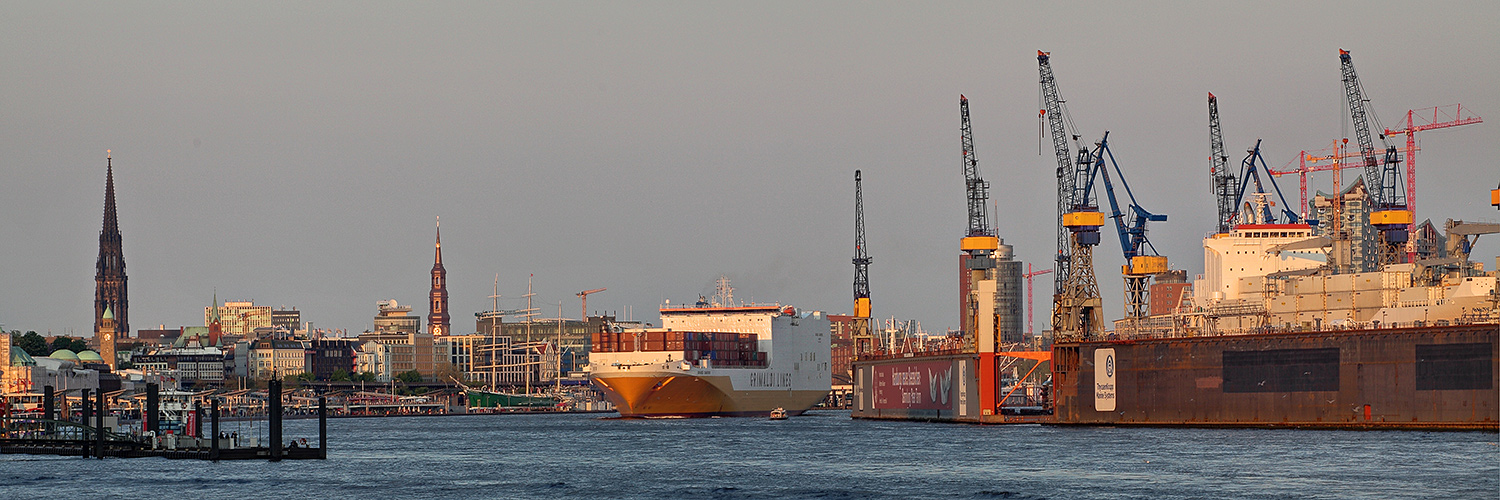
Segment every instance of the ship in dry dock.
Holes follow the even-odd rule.
[[[661,328],[618,329],[608,326],[593,335],[589,367],[590,381],[602,391],[623,417],[769,416],[778,407],[795,416],[821,402],[830,391],[830,321],[824,313],[776,304],[735,305],[727,278],[720,278],[714,299],[702,298],[695,304],[660,308]]]
[[[1418,225],[1402,192],[1400,151],[1390,144],[1378,151],[1365,122],[1368,104],[1347,51],[1340,51],[1341,68],[1357,141],[1331,155],[1338,192],[1303,205],[1312,213],[1294,213],[1267,172],[1258,140],[1242,162],[1239,177],[1228,171],[1215,96],[1209,93],[1212,191],[1218,203],[1218,231],[1203,240],[1205,272],[1190,281],[1185,271],[1172,269],[1148,242],[1146,224],[1167,219],[1140,206],[1109,149],[1109,133],[1092,146],[1067,144],[1081,136],[1067,124],[1047,53],[1039,52],[1046,119],[1050,119],[1058,165],[1058,248],[1050,350],[1021,354],[1051,361],[1040,403],[1053,411],[1044,422],[1053,424],[1368,429],[1500,430],[1500,294],[1496,271],[1468,258],[1480,234],[1500,233],[1500,224],[1448,221],[1441,234],[1430,221]],[[977,177],[964,101],[964,159],[969,189],[970,231],[963,239],[963,350],[902,356],[864,350],[855,365],[856,418],[918,419],[994,423],[1012,422],[997,366],[1007,356],[997,312],[1005,288],[1019,288],[993,265],[996,244],[984,214],[987,185]],[[1124,253],[1125,317],[1107,330],[1093,261],[1104,225],[1113,225]],[[1336,179],[1341,168],[1363,169],[1365,176],[1346,186]],[[1129,198],[1118,204],[1110,172]],[[952,370],[954,379],[922,376]],[[1491,204],[1500,208],[1500,190],[1491,191]],[[882,394],[913,394],[896,402]],[[1104,193],[1092,191],[1100,179]]]

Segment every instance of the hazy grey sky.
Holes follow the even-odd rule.
[[[1214,205],[1207,188],[1206,92],[1219,95],[1225,138],[1234,161],[1259,137],[1273,168],[1342,136],[1344,111],[1337,50],[1349,49],[1380,119],[1393,127],[1406,110],[1460,102],[1491,122],[1425,134],[1419,159],[1418,219],[1497,219],[1486,194],[1500,182],[1500,5],[1494,2],[1062,3],[800,2],[682,3],[76,3],[0,1],[0,266],[0,326],[11,329],[91,334],[94,265],[103,199],[106,148],[113,149],[133,327],[197,325],[216,288],[219,298],[298,307],[319,328],[369,329],[377,300],[394,298],[424,313],[435,216],[441,216],[455,329],[472,329],[472,312],[489,308],[492,282],[498,272],[505,307],[515,307],[531,273],[544,313],[578,315],[578,290],[608,287],[589,299],[590,310],[635,310],[637,318],[654,321],[656,304],[693,300],[721,273],[733,278],[739,297],[841,313],[851,310],[853,171],[862,168],[875,314],[920,320],[930,332],[957,325],[957,242],[966,225],[958,130],[958,94],[970,97],[977,155],[998,206],[1000,234],[1024,261],[1048,268],[1054,247],[1055,164],[1050,152],[1038,156],[1037,49],[1047,50],[1074,119],[1090,141],[1109,129],[1112,147],[1144,207],[1171,217],[1152,228],[1151,238],[1176,267],[1202,273],[1201,237],[1212,230]],[[1110,318],[1120,316],[1119,248],[1110,237],[1095,254]],[[1038,331],[1046,322],[1051,280],[1038,281]],[[1488,238],[1474,254],[1492,267],[1500,238]],[[1281,185],[1294,198],[1297,179],[1286,176]]]

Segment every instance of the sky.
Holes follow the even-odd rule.
[[[1235,163],[1258,138],[1272,168],[1349,135],[1337,50],[1350,50],[1374,111],[1393,129],[1409,110],[1460,103],[1488,122],[1422,133],[1418,163],[1418,219],[1500,220],[1486,195],[1500,183],[1500,4],[1489,2],[1151,2],[1099,3],[921,2],[289,2],[79,3],[2,1],[0,44],[0,329],[91,336],[95,264],[103,202],[106,150],[112,150],[133,329],[198,325],[212,297],[296,308],[318,328],[369,330],[379,300],[394,299],[425,315],[436,217],[440,217],[454,331],[472,331],[471,313],[489,309],[497,276],[501,308],[520,308],[530,275],[542,314],[579,316],[578,291],[608,288],[587,298],[589,310],[656,322],[655,307],[710,295],[718,275],[730,277],[738,298],[843,314],[852,310],[854,170],[862,170],[874,316],[917,320],[931,333],[958,326],[958,242],[967,227],[957,99],[969,97],[979,171],[990,184],[999,234],[1023,262],[1049,268],[1055,248],[1055,159],[1040,135],[1037,50],[1047,50],[1073,120],[1090,142],[1109,130],[1112,149],[1143,208],[1170,216],[1151,227],[1150,239],[1175,268],[1202,273],[1201,239],[1215,226],[1209,186],[1206,93],[1217,94],[1227,150]],[[1122,315],[1119,245],[1109,235],[1094,254],[1108,318]],[[1036,330],[1047,324],[1052,280],[1037,280]],[[1481,239],[1473,258],[1494,267],[1500,238]],[[1278,180],[1294,204],[1298,185],[1293,175]],[[1310,179],[1314,189],[1333,189],[1326,172]]]

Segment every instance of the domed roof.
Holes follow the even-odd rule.
[[[103,362],[104,360],[100,354],[92,350],[86,350],[77,354],[77,360],[84,362]]]
[[[66,349],[60,349],[51,353],[49,357],[56,359],[60,359],[74,361],[78,361],[79,357],[71,351]]]
[[[13,366],[35,366],[36,364],[35,360],[23,349],[14,347],[11,349],[10,364]]]

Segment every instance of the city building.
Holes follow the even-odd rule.
[[[276,329],[291,332],[303,331],[301,313],[295,307],[290,309],[273,309],[271,312],[271,326]]]
[[[211,325],[216,318],[221,322],[222,334],[236,336],[244,338],[254,338],[253,333],[258,328],[272,328],[272,308],[268,306],[257,306],[251,301],[225,301],[221,307],[204,307],[204,326]]]
[[[448,310],[448,293],[446,289],[446,272],[442,262],[442,257],[439,226],[435,243],[435,258],[431,273],[431,289],[429,295],[429,314],[427,318],[431,336],[440,337],[451,334],[450,327],[450,316]]]
[[[182,327],[168,329],[164,325],[160,325],[158,329],[146,329],[138,330],[135,340],[147,345],[161,347],[172,345],[178,337],[182,335],[183,329]]]
[[[374,333],[389,334],[397,334],[418,333],[421,328],[421,317],[410,314],[412,310],[412,306],[401,306],[395,299],[376,302],[379,311],[374,318]]]
[[[305,353],[305,366],[306,372],[310,373],[318,380],[330,380],[335,373],[341,371],[346,375],[355,373],[356,365],[355,347],[356,341],[345,339],[315,339],[309,341]]]
[[[112,171],[112,158],[107,158],[107,172],[105,202],[102,228],[99,237],[99,252],[96,264],[96,288],[94,302],[95,312],[94,331],[96,339],[103,325],[106,310],[112,312],[115,332],[130,332],[126,266],[123,258],[122,239],[117,220],[116,199]]]
[[[991,256],[994,260],[992,273],[996,283],[994,298],[995,327],[999,333],[999,340],[1003,345],[1017,344],[1024,341],[1025,334],[1023,309],[1024,305],[1024,293],[1021,262],[1014,259],[1013,247],[998,240],[997,248]],[[971,333],[974,328],[973,321],[977,304],[971,302],[970,292],[974,284],[970,282],[973,278],[969,253],[959,254],[960,288],[960,330]]]
[[[827,316],[830,321],[830,345],[831,351],[830,355],[832,384],[836,386],[841,385],[849,385],[853,383],[852,374],[852,363],[854,356],[853,332],[854,324],[852,315],[831,315]]]
[[[306,355],[304,346],[301,342],[289,340],[261,339],[250,343],[247,357],[248,363],[247,371],[250,377],[257,379],[281,378],[290,375],[299,375],[306,372]]]
[[[175,380],[183,388],[193,387],[214,386],[222,384],[225,378],[225,356],[223,351],[216,347],[177,347],[159,350],[152,353],[133,356],[135,368],[149,374],[158,374]]]
[[[1320,224],[1314,225],[1315,234],[1337,240],[1333,232],[1335,228],[1344,234],[1350,246],[1349,262],[1343,264],[1346,272],[1365,272],[1377,270],[1379,266],[1378,246],[1379,242],[1377,233],[1369,221],[1370,199],[1362,178],[1357,179],[1336,196],[1319,191],[1310,202],[1311,208]],[[1335,208],[1342,214],[1336,222],[1333,218]]]
[[[382,381],[388,381],[397,374],[415,370],[428,380],[435,378],[437,371],[436,352],[433,335],[418,333],[389,333],[367,332],[358,336],[358,344],[362,353],[370,359],[361,358],[359,371],[372,371]]]

